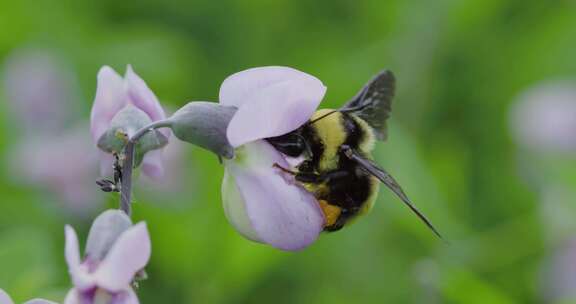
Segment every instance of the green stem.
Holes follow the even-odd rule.
[[[150,131],[164,127],[169,127],[171,123],[167,118],[166,120],[162,120],[156,121],[138,130],[128,141],[124,149],[124,160],[122,166],[122,175],[120,191],[121,200],[120,205],[120,209],[124,211],[129,216],[131,216],[131,205],[132,183],[132,176],[135,150],[135,146],[140,138]]]

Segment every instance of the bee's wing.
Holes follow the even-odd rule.
[[[395,77],[391,71],[385,70],[377,75],[369,82],[365,86],[356,96],[342,107],[339,111],[352,113],[358,116],[367,122],[372,128],[378,140],[385,140],[387,136],[386,125],[386,121],[390,115],[391,109],[391,103],[395,93]]]
[[[372,161],[362,156],[356,151],[348,146],[342,146],[343,151],[348,158],[354,161],[366,171],[377,178],[391,190],[421,219],[439,238],[443,239],[441,235],[431,223],[411,202],[400,186],[391,175]]]

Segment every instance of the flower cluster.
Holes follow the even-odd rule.
[[[106,180],[108,186],[121,193],[123,210],[107,210],[95,219],[89,233],[84,255],[80,254],[78,237],[72,227],[65,226],[65,256],[73,286],[64,300],[65,304],[103,303],[130,304],[139,303],[132,285],[144,274],[143,269],[151,256],[151,243],[146,224],[142,222],[133,225],[124,204],[130,204],[131,182],[122,182],[131,179],[132,168],[142,167],[143,173],[156,178],[164,174],[160,157],[161,149],[166,145],[171,132],[156,128],[169,127],[177,138],[214,152],[223,160],[225,175],[222,185],[222,195],[225,214],[233,226],[246,238],[284,250],[299,250],[313,243],[323,229],[325,219],[315,197],[274,165],[289,167],[288,159],[264,139],[288,133],[298,128],[310,119],[325,94],[326,88],[317,78],[294,69],[285,67],[269,67],[255,68],[234,74],[227,78],[220,88],[219,103],[191,102],[167,118],[157,98],[140,77],[128,66],[125,76],[121,77],[109,67],[104,66],[98,74],[98,85],[91,116],[91,136],[100,150],[101,168],[104,174],[115,174],[114,181]],[[0,290],[0,304],[12,303],[7,294]],[[38,299],[26,303],[54,303]]]
[[[576,149],[576,89],[573,83],[566,81],[558,81],[539,84],[523,92],[515,101],[510,111],[511,132],[515,141],[525,149],[540,152],[573,153]]]
[[[91,134],[93,139],[102,150],[100,154],[102,175],[108,175],[112,167],[113,159],[109,153],[121,153],[127,139],[131,137],[136,131],[154,121],[159,121],[166,118],[165,113],[157,98],[142,79],[134,72],[131,66],[127,67],[126,73],[123,78],[107,65],[100,69],[97,77],[98,81],[96,95],[91,114]],[[144,174],[154,178],[160,178],[164,173],[161,158],[161,150],[157,150],[166,144],[166,139],[169,135],[168,131],[162,129],[161,133],[150,134],[150,138],[144,138],[141,142],[142,170]]]
[[[135,276],[148,262],[151,252],[151,244],[146,224],[142,222],[132,226],[130,219],[121,211],[115,210],[110,210],[101,214],[94,222],[89,237],[85,256],[82,260],[79,250],[78,238],[73,228],[66,226],[65,231],[66,240],[65,255],[74,287],[68,292],[64,304],[99,303],[138,303],[138,300],[131,286]]]
[[[94,303],[135,304],[139,303],[134,291],[131,286],[138,274],[145,266],[150,258],[151,250],[151,244],[146,224],[142,222],[132,226],[131,220],[121,211],[117,210],[107,210],[96,218],[90,230],[84,257],[80,255],[78,239],[74,229],[69,226],[65,226],[65,258],[69,268],[69,272],[74,286],[68,293],[63,304],[90,304]],[[0,304],[8,304],[13,303],[8,295],[0,289]],[[36,299],[26,302],[26,304],[45,304],[56,303],[47,300]]]
[[[72,71],[54,54],[46,50],[32,49],[18,49],[6,58],[2,71],[3,89],[5,96],[6,109],[19,127],[11,130],[19,135],[9,151],[7,167],[11,168],[11,175],[15,180],[36,186],[55,195],[58,203],[62,204],[67,212],[83,215],[92,213],[102,200],[102,196],[93,185],[94,171],[97,167],[97,152],[90,144],[90,139],[86,136],[87,128],[86,120],[77,116],[78,95],[74,93],[78,90]]]
[[[314,196],[277,169],[274,164],[289,167],[285,157],[263,139],[282,135],[297,129],[310,119],[326,93],[326,87],[315,77],[289,67],[265,67],[249,69],[229,76],[221,86],[219,96],[219,108],[212,104],[193,102],[185,106],[171,117],[166,118],[158,100],[141,79],[129,67],[123,79],[108,67],[103,67],[98,76],[98,89],[92,112],[92,136],[104,152],[120,153],[126,142],[118,141],[119,134],[130,138],[141,128],[153,121],[166,121],[163,125],[171,127],[176,137],[209,149],[223,157],[226,172],[222,187],[222,195],[226,216],[235,228],[248,239],[269,244],[282,250],[299,250],[314,242],[323,228],[324,217]],[[163,143],[144,151],[143,172],[149,171],[150,161]],[[151,140],[162,141],[161,137]],[[139,115],[146,117],[140,121]]]

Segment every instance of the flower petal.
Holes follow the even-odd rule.
[[[15,121],[19,121],[19,127],[31,132],[35,135],[48,132],[59,132],[65,128],[66,118],[76,114],[70,105],[77,99],[73,92],[75,82],[67,66],[54,54],[46,50],[40,49],[20,48],[13,51],[11,55],[4,58],[3,69],[4,91],[6,98],[6,103],[14,112],[16,116]]]
[[[94,276],[98,286],[113,292],[119,291],[127,288],[132,280],[136,272],[144,268],[150,258],[151,250],[151,244],[146,224],[141,222],[126,231],[120,236],[94,274]]]
[[[115,160],[113,155],[111,154],[98,149],[99,168],[99,172],[101,176],[112,176],[113,174],[113,167]]]
[[[65,258],[68,265],[69,271],[73,284],[78,288],[84,289],[89,288],[93,285],[93,280],[91,276],[87,271],[85,266],[81,265],[81,259],[79,249],[79,245],[77,235],[74,229],[71,226],[67,225],[65,227]]]
[[[64,300],[63,304],[79,304],[79,300],[78,291],[74,288],[72,288],[67,294]]]
[[[315,77],[295,69],[287,67],[277,66],[267,66],[248,69],[231,75],[224,80],[220,88],[219,97],[219,102],[224,105],[239,107],[245,103],[251,101],[252,96],[259,94],[260,90],[273,85],[284,82],[295,82],[295,86],[299,83],[315,82],[323,87],[322,83]]]
[[[94,142],[97,142],[100,137],[106,130],[110,121],[118,111],[126,105],[128,101],[124,86],[124,80],[111,68],[107,66],[103,66],[98,73],[97,80],[98,81],[96,95],[91,113],[91,132]]]
[[[242,149],[237,150],[237,160],[224,162],[234,177],[238,188],[244,200],[247,215],[254,229],[261,240],[277,248],[285,250],[299,250],[314,242],[323,228],[324,218],[315,198],[301,187],[289,182],[278,169],[272,167],[274,163],[288,168],[287,163],[273,147],[264,141],[259,141],[245,145]]]
[[[69,225],[65,225],[65,258],[67,263],[70,270],[76,269],[81,265],[81,260],[79,250],[79,245],[77,235],[74,229]]]
[[[33,299],[26,302],[23,304],[58,304],[58,303],[51,301],[43,299],[40,299],[36,298],[38,299]]]
[[[246,238],[253,241],[262,243],[262,241],[252,226],[252,224],[246,212],[245,202],[238,189],[238,187],[234,178],[226,168],[221,190],[222,194],[223,206],[226,217],[236,230]]]
[[[165,119],[166,117],[165,113],[157,97],[147,85],[142,78],[135,73],[131,65],[128,65],[126,71],[125,78],[127,89],[127,93],[132,103],[137,107],[147,113],[151,120],[154,121]],[[165,136],[169,136],[169,130],[165,128],[160,130]]]
[[[10,297],[4,290],[0,289],[0,304],[12,304],[14,303]]]
[[[156,149],[158,150],[153,150],[149,151],[144,155],[142,163],[142,172],[147,176],[155,180],[161,180],[164,176],[164,170],[163,161],[162,150]]]
[[[128,288],[127,291],[121,294],[121,298],[116,302],[114,303],[123,304],[139,304],[139,301],[136,294],[132,288]]]
[[[227,130],[227,136],[230,143],[233,147],[237,147],[248,142],[260,139],[282,135],[292,131],[303,125],[313,114],[321,101],[325,91],[325,87],[318,83],[310,82],[304,82],[296,83],[290,81],[275,84],[261,90],[259,94],[253,95],[251,101],[242,105],[231,120]]]
[[[571,152],[576,151],[576,88],[575,83],[561,81],[543,83],[529,89],[520,95],[511,109],[511,129],[514,139],[520,144],[527,148],[537,152]]]
[[[96,217],[90,228],[85,249],[85,255],[87,260],[98,262],[104,259],[112,247],[123,233],[132,227],[132,221],[123,211],[116,209],[108,209]]]

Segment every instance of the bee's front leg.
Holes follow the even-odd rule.
[[[286,173],[294,176],[297,181],[305,183],[321,183],[325,180],[323,176],[323,175],[318,174],[311,172],[302,172],[298,171],[298,172],[285,168],[280,165],[276,163],[274,163],[273,167],[277,168]]]
[[[326,183],[331,181],[338,180],[348,177],[350,174],[350,172],[345,170],[335,170],[333,171],[325,172],[320,174],[303,172],[296,175],[296,179],[302,182],[315,183]]]
[[[275,163],[274,162],[273,167],[279,169],[285,173],[292,175],[296,175],[299,173],[294,171],[293,171],[278,164],[279,163]]]

